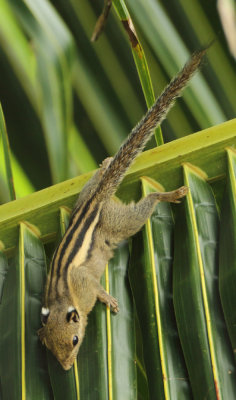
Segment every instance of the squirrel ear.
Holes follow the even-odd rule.
[[[77,322],[79,321],[79,316],[78,312],[74,307],[70,306],[68,309],[67,315],[66,316],[67,322],[72,322],[70,321]]]
[[[50,310],[48,308],[42,307],[41,312],[41,321],[43,326],[45,326],[47,322],[50,312]]]

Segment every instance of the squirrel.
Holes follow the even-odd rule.
[[[206,48],[195,52],[179,73],[172,80],[143,118],[131,132],[114,157],[107,158],[102,162],[101,166],[83,188],[72,213],[68,228],[61,242],[54,253],[46,283],[43,305],[41,312],[42,327],[38,332],[40,340],[55,356],[65,370],[70,370],[76,358],[84,336],[88,315],[98,300],[109,306],[116,314],[119,310],[117,300],[105,291],[99,282],[107,263],[112,256],[114,250],[120,242],[138,232],[152,213],[158,201],[178,202],[178,199],[186,195],[188,188],[184,186],[171,192],[162,193],[154,192],[150,194],[136,203],[125,204],[113,197],[127,170],[137,156],[142,150],[156,128],[166,116],[174,101],[181,93],[201,64]]]

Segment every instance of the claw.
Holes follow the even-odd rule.
[[[187,192],[188,194],[189,188],[187,186],[183,186],[174,191],[174,196],[175,194],[176,199],[173,199],[172,202],[176,204],[181,203],[181,201],[177,199],[179,199],[185,196],[186,196]]]
[[[114,313],[118,313],[119,311],[118,303],[117,299],[113,298],[115,297],[109,296],[110,297],[107,303],[107,304]]]

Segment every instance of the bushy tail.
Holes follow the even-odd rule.
[[[174,77],[170,83],[139,123],[131,132],[115,156],[104,174],[103,178],[97,190],[97,195],[102,198],[103,196],[108,197],[114,194],[126,171],[130,166],[136,157],[143,149],[145,145],[153,133],[156,126],[160,124],[166,116],[173,104],[175,100],[181,93],[199,67],[207,48],[194,53],[190,59],[176,77]]]

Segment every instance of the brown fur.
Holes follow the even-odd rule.
[[[88,313],[92,310],[97,299],[111,307],[114,312],[118,312],[118,305],[117,300],[107,293],[100,284],[100,279],[108,262],[119,242],[135,234],[144,224],[151,215],[156,205],[160,201],[178,202],[178,199],[186,195],[188,189],[184,186],[170,193],[152,193],[138,202],[126,205],[112,198],[125,173],[135,158],[142,150],[156,127],[163,120],[174,101],[179,95],[201,63],[205,50],[195,53],[179,74],[172,81],[139,124],[135,127],[114,158],[104,160],[101,167],[85,186],[80,194],[71,218],[71,223],[63,239],[54,256],[53,264],[47,280],[42,318],[43,326],[39,331],[40,339],[54,354],[65,370],[69,369],[75,360],[84,336]],[[76,232],[82,237],[80,247],[76,253],[77,245]]]

